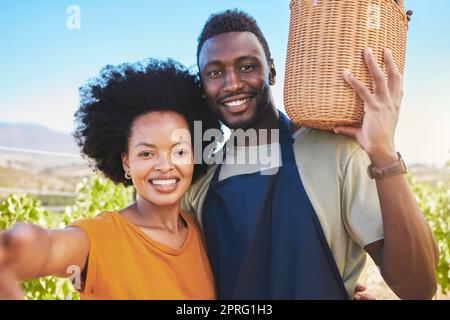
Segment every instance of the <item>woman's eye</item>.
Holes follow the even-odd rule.
[[[185,156],[187,154],[187,150],[181,149],[180,150],[176,150],[175,152],[175,156],[180,157]]]
[[[138,155],[141,157],[149,157],[153,156],[153,153],[146,151],[144,152],[142,152]]]

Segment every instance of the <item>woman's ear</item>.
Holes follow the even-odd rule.
[[[126,180],[130,180],[132,179],[130,171],[129,162],[128,154],[126,153],[122,153],[121,157],[122,159],[122,164],[124,172],[124,176]]]
[[[123,153],[121,154],[122,164],[123,168],[125,172],[129,172],[130,171],[128,154],[127,153]]]
[[[270,85],[274,85],[276,82],[276,71],[273,59],[270,59],[269,64],[269,83]]]

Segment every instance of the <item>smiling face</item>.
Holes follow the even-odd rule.
[[[156,111],[142,115],[134,120],[131,130],[131,134],[128,140],[128,152],[122,155],[122,160],[125,171],[130,172],[133,184],[140,196],[152,204],[159,206],[165,206],[176,205],[190,186],[192,179],[194,167],[194,159],[192,150],[191,137],[188,125],[183,116],[174,112],[162,112]]]
[[[205,41],[199,55],[199,67],[203,86],[206,98],[213,111],[219,119],[229,127],[234,129],[239,128],[247,129],[259,121],[273,104],[269,87],[275,83],[275,70],[272,62],[268,63],[264,50],[256,36],[250,32],[229,32],[214,36]]]

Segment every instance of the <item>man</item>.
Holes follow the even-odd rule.
[[[431,232],[408,186],[401,160],[394,147],[394,136],[402,94],[402,78],[395,66],[390,51],[384,51],[384,61],[388,76],[388,81],[369,49],[364,52],[367,65],[376,83],[376,91],[373,95],[361,82],[346,71],[343,76],[365,102],[365,114],[362,128],[335,128],[334,133],[298,127],[288,121],[283,114],[278,112],[272,97],[270,86],[275,84],[275,68],[267,42],[253,18],[240,11],[231,10],[210,16],[199,37],[197,60],[205,96],[211,108],[220,120],[231,129],[257,130],[264,129],[279,129],[279,140],[269,141],[273,155],[281,155],[280,164],[271,169],[261,164],[237,165],[228,160],[243,153],[249,154],[260,153],[269,146],[259,139],[255,145],[244,144],[226,151],[224,163],[211,167],[207,174],[188,191],[181,208],[196,214],[203,227],[220,299],[346,299],[352,296],[359,276],[363,269],[367,252],[379,267],[385,281],[401,299],[430,299],[436,291],[435,269],[438,258],[437,248]],[[370,179],[366,171],[369,164],[385,172],[385,177],[377,176],[377,170],[372,170],[375,180]]]

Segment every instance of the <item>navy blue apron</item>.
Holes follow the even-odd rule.
[[[279,111],[280,120],[278,125],[282,160],[282,165],[275,175],[263,175],[259,172],[235,176],[219,181],[221,164],[216,170],[204,203],[202,219],[209,256],[215,279],[219,299],[348,299],[344,285],[316,214],[304,189],[295,161],[290,123],[285,115]]]

